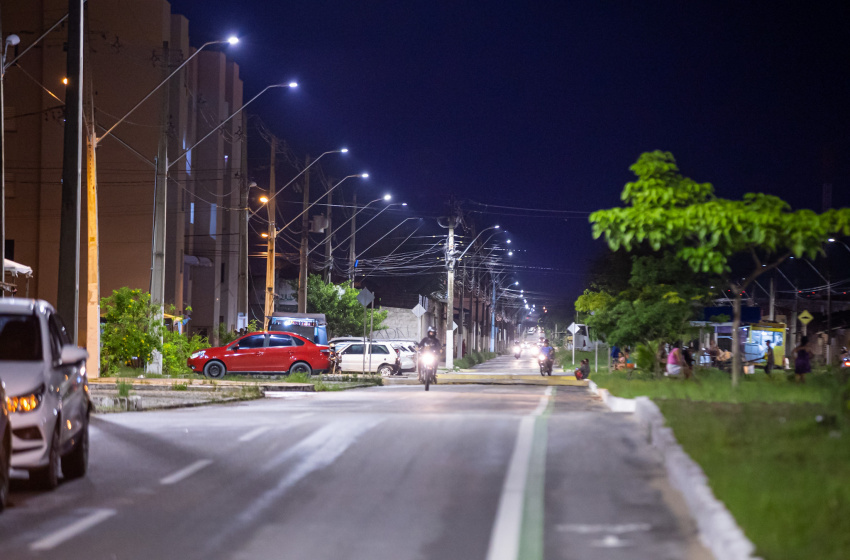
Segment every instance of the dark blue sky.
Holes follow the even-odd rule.
[[[447,196],[509,206],[586,211],[617,205],[623,184],[632,178],[628,169],[641,152],[656,149],[673,151],[684,174],[714,184],[719,195],[736,198],[751,190],[781,195],[795,207],[821,208],[821,185],[833,183],[833,206],[850,206],[850,109],[849,4],[845,2],[399,2],[286,2],[203,0],[174,0],[173,11],[188,16],[194,44],[236,32],[242,41],[231,53],[240,66],[248,97],[268,84],[295,78],[302,85],[297,92],[269,93],[252,108],[299,152],[316,154],[345,144],[353,150],[345,172],[366,169],[373,175],[375,192],[388,188],[410,202],[412,212],[438,215]],[[599,251],[585,217],[532,219],[477,215],[480,224],[502,223],[511,229],[524,264],[550,261],[564,273],[539,277],[519,274],[526,285],[574,296],[582,288],[587,261]]]

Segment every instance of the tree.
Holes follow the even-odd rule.
[[[308,279],[307,306],[308,312],[319,313],[325,313],[329,337],[342,336],[362,336],[364,325],[364,309],[357,299],[359,291],[351,286],[349,280],[339,285],[324,282],[319,275],[310,275]],[[374,331],[386,329],[382,322],[387,318],[387,311],[367,309],[365,313],[367,328],[371,321],[370,314],[374,317]]]
[[[152,303],[150,294],[141,290],[124,287],[114,291],[112,295],[101,299],[101,305],[104,323],[101,336],[101,370],[106,371],[115,371],[122,365],[132,365],[134,357],[143,365],[149,362],[153,351],[162,349],[161,335],[163,327],[161,321],[154,321],[154,318],[159,316],[161,306]]]
[[[586,290],[575,303],[576,311],[589,314],[586,321],[589,327],[604,335],[605,339],[616,345],[636,347],[639,343],[656,349],[660,340],[671,341],[681,339],[691,330],[689,323],[694,317],[700,306],[710,299],[705,280],[690,270],[688,266],[669,254],[658,256],[632,257],[632,267],[627,289],[615,294],[605,290]]]
[[[655,151],[642,154],[630,168],[638,180],[626,184],[620,197],[626,206],[597,211],[590,215],[594,238],[604,237],[612,251],[622,247],[627,250],[646,245],[656,252],[667,246],[696,272],[722,275],[734,294],[732,384],[737,387],[741,369],[739,336],[741,299],[744,292],[759,276],[778,266],[790,256],[811,258],[822,251],[822,245],[832,235],[850,235],[850,209],[831,209],[821,214],[808,210],[792,211],[789,205],[778,197],[761,193],[748,193],[740,200],[730,200],[716,197],[711,183],[698,183],[680,174],[674,156],[669,152]],[[745,278],[739,281],[730,275],[729,260],[739,254],[748,255],[752,262],[752,268]]]

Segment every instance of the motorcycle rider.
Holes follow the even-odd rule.
[[[547,369],[548,369],[551,375],[552,364],[554,359],[555,352],[554,348],[550,344],[549,338],[543,340],[543,345],[540,349],[540,353],[545,355],[547,362],[549,362]]]
[[[420,352],[429,351],[433,353],[437,361],[439,361],[442,345],[440,341],[436,336],[436,328],[430,325],[427,330],[427,336],[421,340],[418,346]],[[421,381],[421,366],[420,368],[419,375]]]

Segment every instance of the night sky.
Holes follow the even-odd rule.
[[[235,33],[242,41],[229,51],[241,68],[247,99],[268,84],[297,79],[298,91],[273,90],[251,108],[299,154],[316,154],[345,145],[352,150],[339,173],[371,172],[372,184],[363,187],[362,201],[387,190],[410,202],[410,213],[429,217],[445,213],[445,200],[453,194],[466,210],[481,210],[474,201],[500,206],[565,211],[558,214],[489,208],[489,214],[471,213],[480,227],[498,223],[509,229],[522,265],[546,264],[559,269],[557,273],[518,272],[525,286],[572,300],[584,287],[589,260],[604,249],[591,239],[587,212],[619,204],[619,193],[632,176],[627,168],[642,152],[657,149],[673,151],[684,175],[714,184],[718,195],[738,199],[744,192],[761,191],[779,195],[795,206],[822,210],[822,184],[832,183],[834,207],[850,205],[848,149],[850,142],[850,46],[850,5],[846,2],[378,2],[174,0],[173,11],[188,16],[193,45]]]

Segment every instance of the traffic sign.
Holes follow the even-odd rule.
[[[374,294],[366,288],[362,289],[356,298],[361,304],[362,306],[366,307],[371,304],[374,299]]]
[[[413,314],[418,318],[420,318],[426,311],[424,307],[420,304],[416,303],[418,304],[412,309]]]
[[[575,334],[580,328],[574,321],[567,329],[570,333]]]
[[[798,320],[805,325],[812,321],[814,317],[811,314],[808,310],[804,310],[802,313],[798,314]]]

